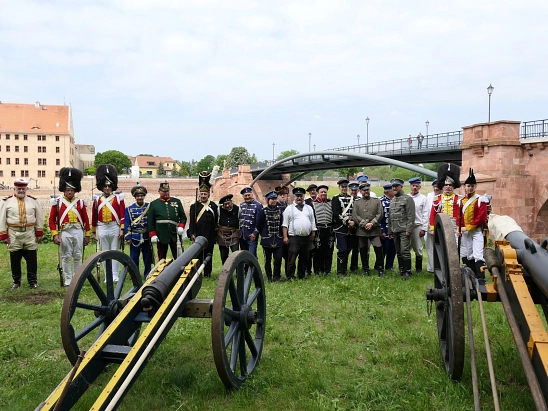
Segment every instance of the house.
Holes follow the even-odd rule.
[[[173,171],[173,170],[177,168],[175,160],[170,157],[148,156],[143,156],[137,155],[132,163],[134,166],[138,166],[140,175],[144,176],[148,176],[153,178],[157,177],[157,173],[160,162],[162,164],[167,176],[171,176]]]

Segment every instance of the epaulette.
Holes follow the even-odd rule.
[[[13,195],[9,195],[11,196],[8,196],[4,198],[3,197],[3,201],[5,201],[10,198],[15,196]]]
[[[27,194],[27,198],[28,197],[34,200],[37,200],[37,198]]]

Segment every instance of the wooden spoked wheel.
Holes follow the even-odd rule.
[[[438,214],[435,221],[434,240],[434,286],[443,295],[443,299],[436,302],[436,314],[439,345],[446,372],[455,380],[460,380],[463,371],[465,343],[464,324],[463,291],[463,283],[458,252],[454,225],[450,217],[445,214]]]
[[[229,388],[238,388],[243,384],[258,364],[262,353],[266,316],[266,300],[263,277],[258,261],[249,251],[239,251],[232,254],[226,261],[219,276],[212,309],[212,344],[215,363],[219,375],[224,384]]]
[[[67,291],[64,302],[61,315],[61,332],[63,347],[70,362],[74,365],[81,350],[87,350],[104,331],[122,309],[126,302],[143,284],[137,267],[130,257],[119,251],[102,251],[94,254],[84,261],[75,274]],[[140,325],[130,323],[117,330],[110,344],[132,346],[139,334]],[[119,278],[117,282],[113,279],[113,263],[119,263]]]

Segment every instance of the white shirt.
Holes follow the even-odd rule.
[[[424,195],[419,192],[415,195],[409,194],[413,199],[415,203],[415,226],[420,226],[422,230],[427,231],[429,228],[429,210],[427,206],[427,199]]]
[[[433,192],[429,192],[426,198],[427,199],[426,204],[426,205],[428,212],[428,223],[430,220],[430,216],[432,209],[433,202],[435,197],[435,193]]]
[[[317,231],[316,227],[313,209],[308,205],[303,203],[303,207],[302,211],[298,209],[295,203],[293,203],[286,208],[283,214],[283,222],[282,226],[288,228],[288,236],[306,236],[310,235],[312,231]]]

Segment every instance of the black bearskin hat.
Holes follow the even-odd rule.
[[[104,164],[98,166],[96,170],[96,186],[99,190],[103,190],[104,186],[109,185],[112,187],[113,193],[118,187],[118,175],[115,166],[108,164]]]
[[[438,174],[437,181],[438,179],[437,185],[440,190],[443,190],[444,185],[450,183],[456,188],[460,188],[460,167],[453,163],[442,163],[438,168]]]
[[[465,180],[464,184],[476,185],[477,184],[475,176],[472,168],[470,168],[469,171],[469,175],[467,179]]]
[[[73,188],[76,193],[81,192],[81,181],[83,177],[83,173],[79,169],[67,167],[63,167],[59,172],[59,191],[64,192],[68,188]]]

